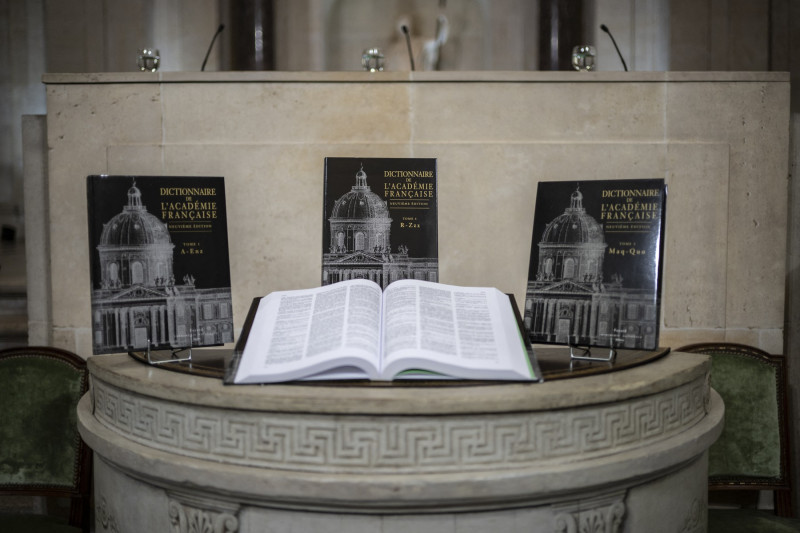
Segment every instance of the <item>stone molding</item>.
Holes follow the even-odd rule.
[[[98,379],[93,380],[94,417],[104,426],[127,439],[152,448],[184,456],[224,463],[304,472],[399,473],[421,473],[507,470],[530,464],[563,461],[566,457],[582,460],[656,442],[681,432],[701,421],[707,412],[709,391],[702,377],[671,390],[610,404],[554,411],[538,411],[503,414],[480,414],[442,417],[428,416],[322,415],[234,410],[178,403],[124,391]]]

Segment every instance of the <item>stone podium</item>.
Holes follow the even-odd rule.
[[[220,379],[177,373],[141,363],[124,354],[89,358],[93,386],[78,408],[81,435],[95,453],[96,532],[189,531],[257,533],[292,531],[337,532],[383,531],[490,532],[699,532],[706,531],[707,485],[707,449],[721,432],[723,403],[707,382],[711,362],[704,356],[674,352],[643,365],[608,373],[534,383],[451,382],[438,384],[298,383],[263,386],[225,386]]]

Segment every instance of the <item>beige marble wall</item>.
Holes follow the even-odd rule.
[[[362,50],[371,47],[380,47],[386,55],[386,70],[411,71],[405,38],[399,27],[404,23],[408,26],[417,70],[423,70],[422,47],[436,36],[437,15],[444,14],[448,18],[449,28],[447,43],[441,50],[439,70],[528,70],[538,68],[538,0],[450,0],[442,10],[437,2],[426,0],[384,0],[380,2],[369,0],[274,0],[276,23],[276,61],[278,70],[304,70],[357,71],[362,69],[360,61]]]
[[[173,0],[169,2],[142,0],[135,2],[122,2],[114,0],[74,0],[70,2],[43,0],[44,8],[43,22],[46,46],[47,66],[41,71],[56,72],[131,72],[137,70],[137,50],[146,47],[159,49],[161,56],[160,69],[164,71],[199,71],[206,51],[219,22],[220,13],[218,0]],[[207,70],[218,70],[220,49],[216,46],[206,66]]]
[[[537,181],[548,180],[664,177],[669,185],[661,344],[676,347],[693,341],[726,339],[751,344],[779,354],[783,349],[787,211],[789,108],[789,75],[777,73],[385,73],[375,76],[365,73],[259,73],[47,75],[49,167],[50,259],[52,266],[52,328],[54,343],[88,356],[91,349],[85,176],[97,173],[125,174],[222,175],[226,177],[235,324],[239,330],[251,299],[274,290],[315,286],[320,283],[322,224],[322,165],[324,156],[437,156],[439,172],[440,276],[444,283],[497,286],[523,302]]]
[[[28,337],[29,345],[46,346],[52,344],[52,291],[50,285],[51,273],[49,251],[50,222],[49,217],[49,200],[47,176],[47,155],[46,115],[27,115],[22,117],[24,177],[26,243],[25,247],[26,257],[25,268],[28,280],[27,295]]]
[[[778,57],[790,49],[784,44],[770,43],[771,39],[781,31],[782,22],[787,16],[785,2],[754,2],[746,0],[670,0],[668,24],[670,28],[670,68],[675,70],[748,71],[776,68],[770,57],[771,53]]]

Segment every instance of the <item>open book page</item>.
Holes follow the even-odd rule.
[[[348,373],[335,376],[340,378],[349,377],[376,378],[379,364],[381,289],[377,284],[364,280],[354,280],[314,289],[275,292],[263,298],[256,313],[234,383],[259,383],[284,381],[306,377],[335,369],[347,369]]]
[[[384,294],[384,354],[382,373],[384,379],[393,379],[398,373],[411,369],[427,370],[469,379],[515,379],[522,380],[539,379],[534,375],[508,296],[493,288],[459,287],[420,281],[406,280],[396,282],[387,287]]]

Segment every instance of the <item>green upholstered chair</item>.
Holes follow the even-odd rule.
[[[35,496],[70,499],[69,516],[30,515],[6,511],[0,514],[0,531],[5,533],[66,532],[89,532],[89,514],[91,470],[91,451],[80,438],[77,427],[77,403],[88,387],[88,374],[85,361],[75,354],[59,349],[44,347],[26,347],[0,350],[0,407],[2,414],[0,425],[0,498],[9,495]]]
[[[789,461],[791,451],[789,443],[786,362],[784,356],[774,356],[754,347],[732,343],[702,343],[681,347],[676,351],[709,354],[712,359],[710,385],[719,393],[725,404],[724,428],[720,437],[709,449],[709,532],[735,533],[741,531],[779,533],[785,531],[800,531],[800,520],[789,518],[793,516]],[[756,492],[763,490],[774,491],[774,511],[755,509],[755,499],[736,508],[714,507],[715,496],[725,491],[729,497],[735,489]]]

